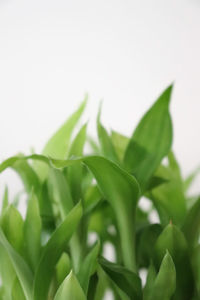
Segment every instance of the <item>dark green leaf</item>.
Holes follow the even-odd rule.
[[[113,282],[132,300],[137,300],[142,299],[142,295],[141,284],[140,278],[134,273],[127,269],[121,266],[114,263],[112,263],[108,261],[103,258],[99,258],[99,262],[101,266],[106,273]]]

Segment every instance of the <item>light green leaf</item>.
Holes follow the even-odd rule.
[[[129,142],[129,138],[113,130],[112,129],[111,138],[112,142],[116,152],[121,162],[122,161],[123,161],[124,156],[126,148],[127,148]]]
[[[17,252],[21,252],[22,248],[23,238],[23,220],[18,210],[12,205],[9,205],[4,214],[2,219],[1,226],[7,239],[12,246]]]
[[[26,298],[26,300],[32,300],[32,287],[33,277],[31,272],[29,268],[25,262],[22,258],[14,249],[7,240],[2,230],[0,228],[0,244],[4,249],[7,253],[9,257],[15,271],[19,280]]]
[[[42,227],[39,209],[37,196],[32,192],[28,201],[28,205],[25,222],[24,223],[24,243],[27,259],[33,271],[34,270],[35,270],[39,260],[41,248],[41,231]]]
[[[87,95],[84,100],[81,104],[77,111],[72,115],[50,139],[45,146],[43,152],[44,155],[59,159],[65,159],[67,155],[69,147],[69,144],[71,136],[73,130],[80,118],[85,108],[87,101]]]
[[[172,141],[172,125],[170,116],[169,111],[169,104],[171,96],[172,86],[169,86],[163,93],[155,103],[147,112],[143,117],[136,128],[128,145],[125,153],[124,160],[125,165],[128,171],[135,175],[143,190],[144,190],[149,180],[159,165],[161,161],[168,153],[171,147]]]
[[[111,137],[109,136],[106,130],[103,126],[100,121],[101,107],[98,114],[97,123],[98,136],[100,143],[103,155],[107,158],[115,162],[118,162],[118,158],[114,147],[112,143]]]
[[[175,291],[176,285],[176,272],[174,264],[172,259],[169,253],[167,252],[162,261],[159,272],[156,278],[149,300],[170,300]]]
[[[9,204],[8,195],[8,188],[6,185],[4,192],[2,204],[1,213],[1,217],[2,217],[7,208]]]
[[[66,248],[69,241],[72,235],[75,231],[81,218],[82,214],[82,207],[80,202],[72,210],[61,224],[55,231],[47,243],[43,251],[36,273],[34,283],[34,300],[42,300],[46,299],[51,279],[56,265],[61,255]]]
[[[56,277],[58,285],[60,285],[71,270],[72,267],[71,264],[70,258],[68,254],[64,252],[61,256],[56,266]]]
[[[78,281],[72,271],[70,271],[72,272],[68,275],[59,288],[55,296],[54,300],[64,300],[68,299],[73,300],[87,300],[86,296],[85,296],[83,291]]]
[[[59,211],[60,209],[61,219],[63,220],[71,210],[73,207],[73,201],[72,199],[69,185],[64,175],[61,170],[57,170],[53,168],[51,168],[49,172],[48,184],[49,192],[49,196],[51,200],[52,204],[54,201],[58,206]]]
[[[12,300],[11,297],[11,288],[10,288],[13,284],[16,274],[12,264],[8,255],[5,249],[1,244],[0,247],[0,277],[2,282],[1,282],[4,288],[4,294],[3,292],[4,297],[3,300]]]
[[[21,286],[18,278],[16,277],[13,284],[12,289],[12,300],[26,300],[25,296],[24,295],[23,290]]]

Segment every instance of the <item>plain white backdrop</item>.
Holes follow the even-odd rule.
[[[180,161],[185,175],[200,163],[200,23],[200,0],[103,0],[99,1],[91,0],[0,0],[0,157],[0,161],[20,151],[29,153],[32,146],[39,152],[48,138],[78,105],[83,98],[85,92],[89,92],[90,98],[87,117],[94,120],[100,99],[104,98],[103,113],[102,118],[106,126],[130,135],[138,120],[165,87],[173,81],[175,85],[171,106],[174,125],[174,150]],[[0,176],[0,189],[2,190],[5,182],[10,180],[14,191],[19,183],[13,176],[8,174]],[[195,189],[199,191],[199,184],[197,180]],[[89,129],[94,133],[94,124]]]

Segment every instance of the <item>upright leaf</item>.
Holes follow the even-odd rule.
[[[194,292],[194,282],[193,277],[190,260],[189,256],[187,243],[183,234],[175,225],[169,224],[163,231],[158,238],[155,247],[155,255],[157,264],[158,266],[166,250],[169,250],[173,259],[176,268],[177,278],[177,286],[175,296],[177,300],[190,300]]]
[[[126,148],[127,148],[129,142],[129,138],[113,130],[112,129],[111,138],[112,142],[119,159],[121,160],[119,161],[123,161],[124,156]]]
[[[97,120],[97,124],[98,136],[100,143],[102,152],[105,157],[115,162],[118,162],[118,158],[114,147],[112,143],[111,137],[109,136],[106,130],[103,126],[100,121],[100,117],[101,109],[100,109]]]
[[[73,130],[80,118],[85,108],[87,100],[87,95],[84,100],[78,109],[60,128],[50,139],[45,146],[43,152],[44,155],[49,156],[60,159],[65,159],[68,152],[71,135]]]
[[[25,262],[22,258],[14,249],[7,240],[1,228],[0,231],[0,244],[4,249],[7,253],[15,271],[19,280],[25,296],[27,300],[32,300],[32,283],[33,277],[31,272],[29,268]]]
[[[95,246],[93,248],[88,254],[84,260],[82,264],[78,274],[77,273],[77,277],[79,280],[80,284],[82,287],[86,295],[87,295],[88,286],[89,284],[90,278],[94,271],[96,263],[97,263],[97,257],[99,253],[99,251],[100,245],[98,241]]]
[[[176,272],[174,264],[172,259],[169,253],[167,252],[162,261],[159,272],[156,278],[155,282],[153,286],[152,291],[148,300],[170,300],[175,291],[176,285]]]
[[[75,300],[85,300],[87,299],[78,281],[72,271],[66,278],[61,285],[58,290],[55,296],[54,300],[64,300],[68,299]]]
[[[171,147],[172,141],[172,125],[170,116],[169,111],[169,104],[172,90],[172,86],[169,86],[158,99],[155,103],[147,112],[141,120],[138,125],[134,132],[125,152],[124,161],[126,167],[128,171],[135,175],[138,181],[141,185],[144,191],[146,185],[163,158],[167,155]]]
[[[106,199],[109,201],[115,213],[120,233],[121,243],[124,263],[126,267],[132,270],[136,270],[135,255],[135,247],[134,234],[135,226],[134,222],[135,214],[135,210],[139,195],[139,186],[135,178],[127,173],[115,164],[112,162],[102,157],[92,156],[94,157],[88,157],[83,159],[83,162],[87,165],[94,175],[101,190]]]
[[[188,245],[192,248],[192,247],[197,245],[199,237],[200,229],[200,198],[198,198],[198,199],[194,204],[189,210],[184,221],[183,227],[182,229],[188,241]]]
[[[18,278],[16,277],[13,284],[12,289],[12,300],[26,300],[25,296],[24,295],[23,290],[21,286]]]
[[[18,210],[12,205],[10,205],[6,210],[4,214],[2,219],[1,226],[7,239],[9,242],[17,252],[20,252],[22,250],[23,236],[23,220]]]
[[[61,255],[66,248],[69,241],[72,235],[75,231],[81,218],[82,214],[82,208],[80,202],[68,215],[61,225],[56,229],[47,243],[42,253],[40,261],[38,267],[36,271],[34,283],[34,300],[42,300],[46,299],[48,292],[51,279],[56,265]]]
[[[41,248],[41,231],[42,227],[41,220],[39,212],[38,200],[36,195],[32,192],[29,199],[25,222],[24,225],[24,243],[26,255],[32,270],[35,270],[39,260]]]
[[[69,167],[67,171],[68,176],[66,177],[68,178],[71,189],[72,198],[76,204],[81,198],[82,194],[81,187],[83,166],[80,164],[75,164],[77,165],[69,166]],[[69,154],[69,158],[73,156],[81,156],[83,155],[83,151],[86,138],[86,133],[87,125],[85,124],[80,130],[74,140],[70,148]]]

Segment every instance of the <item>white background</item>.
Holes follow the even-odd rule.
[[[174,81],[175,85],[171,107],[174,124],[174,149],[182,166],[184,175],[200,163],[200,144],[199,140],[200,122],[200,0],[120,0],[75,0],[71,1],[67,0],[0,0],[0,161],[20,151],[28,153],[33,145],[39,152],[46,140],[69,115],[77,106],[83,98],[86,91],[90,94],[90,101],[88,111],[88,117],[95,116],[100,99],[104,98],[103,113],[103,120],[107,128],[113,128],[129,135],[141,116],[166,86]],[[0,190],[6,181],[10,180],[14,183],[13,190],[18,182],[12,177],[1,175],[0,180]],[[196,191],[200,189],[196,181]],[[95,128],[91,127],[92,133]]]

